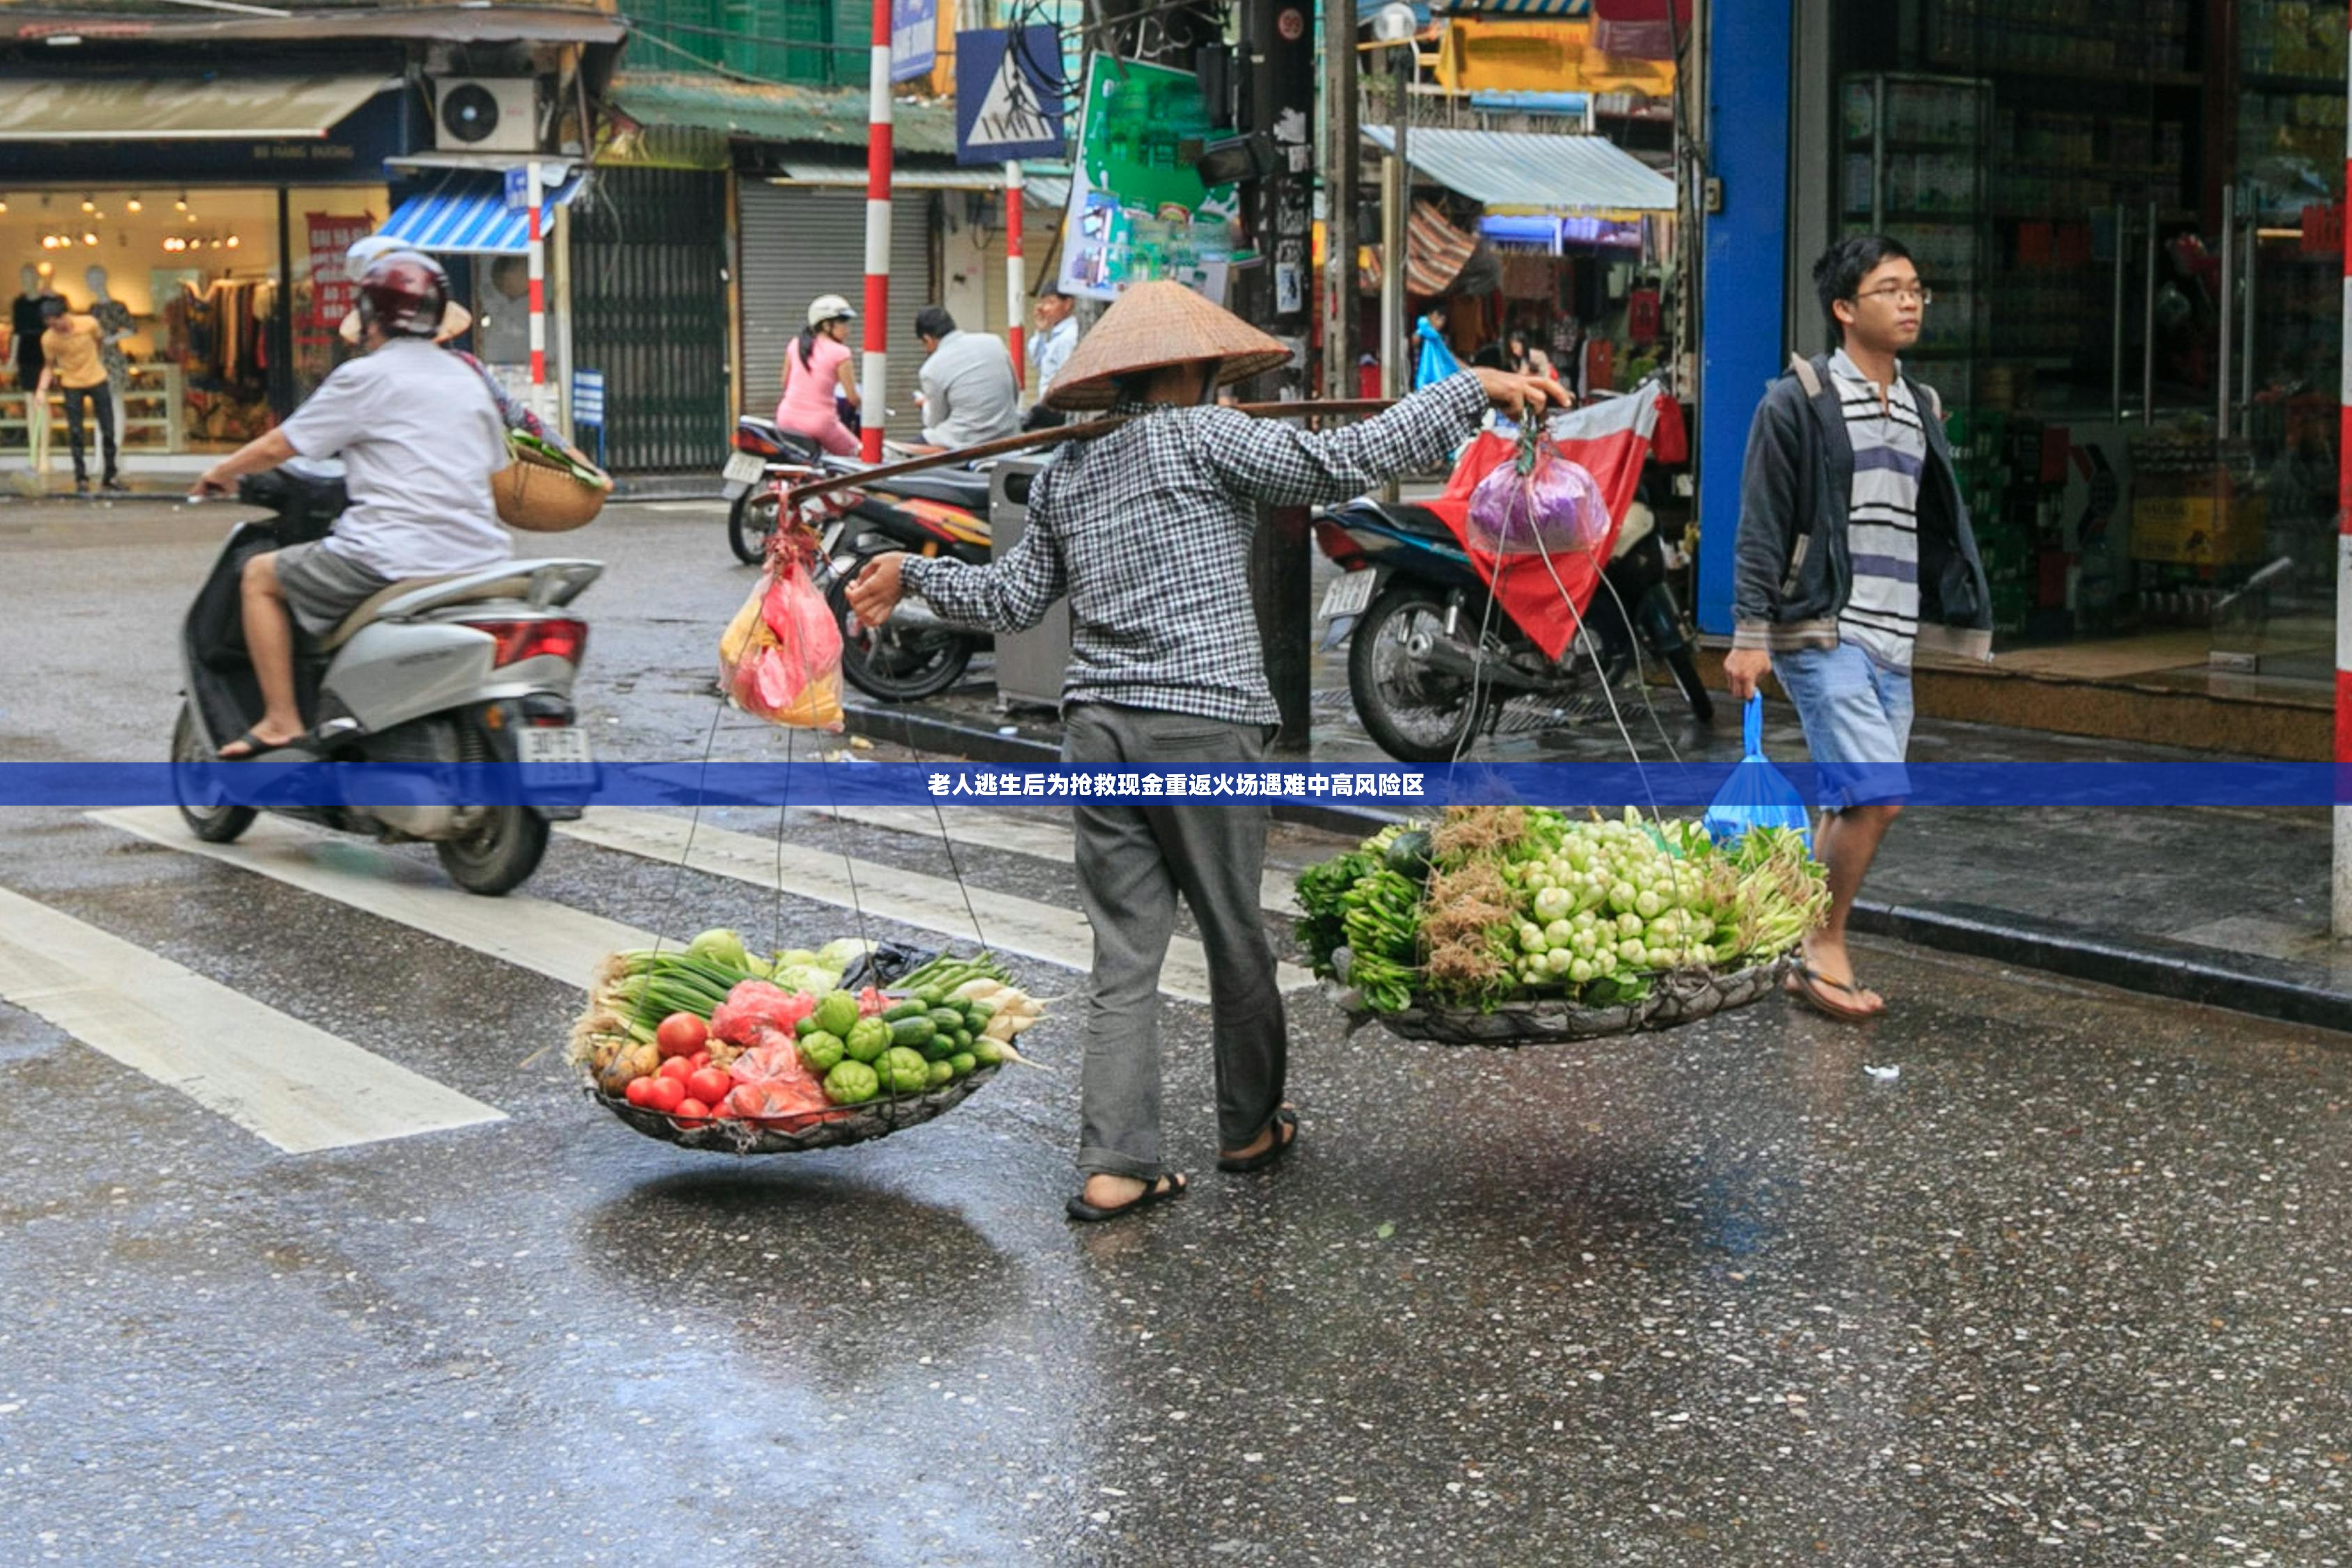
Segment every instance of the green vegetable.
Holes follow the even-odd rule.
[[[812,1072],[822,1077],[845,1060],[845,1045],[842,1039],[829,1032],[817,1031],[802,1038],[796,1045],[802,1060]]]
[[[1004,1058],[1003,1043],[983,1036],[974,1041],[971,1054],[977,1065],[991,1066],[1001,1064]]]
[[[949,1059],[948,1062],[953,1078],[960,1080],[971,1072],[979,1063],[975,1053],[969,1051],[960,1051]]]
[[[927,1015],[928,1008],[919,998],[910,998],[894,1004],[879,1015],[884,1021],[894,1024],[903,1019]]]
[[[700,933],[690,941],[687,950],[689,956],[711,961],[740,971],[750,972],[750,963],[743,940],[740,934],[729,928],[713,928]]]
[[[826,944],[813,956],[813,961],[831,968],[845,970],[873,952],[873,944],[857,938],[841,938]]]
[[[824,1031],[839,1036],[845,1036],[860,1019],[856,995],[845,990],[834,990],[822,997],[812,1015]]]
[[[940,1060],[929,1062],[928,1087],[934,1089],[944,1086],[956,1076],[950,1061],[947,1060]]]
[[[936,1036],[937,1027],[929,1016],[912,1016],[890,1023],[893,1046],[919,1048],[929,1043]]]
[[[1415,881],[1424,880],[1430,869],[1433,852],[1433,841],[1430,833],[1418,828],[1401,832],[1390,844],[1385,856],[1386,869]]]
[[[917,1051],[901,1047],[894,1047],[883,1055],[876,1065],[883,1089],[893,1093],[919,1093],[929,1085],[930,1064]]]
[[[827,1097],[836,1104],[857,1103],[873,1099],[881,1092],[879,1077],[874,1068],[859,1061],[845,1061],[838,1063],[826,1073],[823,1086]]]
[[[891,1026],[876,1018],[860,1019],[843,1038],[846,1056],[860,1061],[871,1062],[879,1058],[891,1045]]]

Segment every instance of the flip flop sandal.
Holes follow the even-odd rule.
[[[1171,1173],[1149,1185],[1141,1196],[1124,1204],[1103,1207],[1087,1202],[1082,1195],[1073,1196],[1066,1201],[1066,1212],[1070,1219],[1083,1223],[1097,1223],[1109,1220],[1161,1204],[1171,1202],[1183,1196],[1189,1186],[1188,1179],[1181,1174]]]
[[[267,753],[282,748],[281,744],[265,741],[251,728],[226,744],[230,747],[242,745],[248,749],[230,756],[225,747],[215,756],[215,760],[226,762],[240,762],[252,760]]]
[[[1234,1174],[1247,1174],[1270,1168],[1280,1162],[1298,1142],[1298,1120],[1295,1110],[1286,1106],[1277,1111],[1268,1124],[1275,1136],[1266,1148],[1248,1156],[1220,1156],[1216,1164],[1219,1171]]]
[[[1807,965],[1790,977],[1783,986],[1788,994],[1806,1003],[1827,1017],[1842,1021],[1859,1022],[1877,1018],[1883,1014],[1885,1008],[1870,1009],[1839,1002],[1826,993],[1835,991],[1858,998],[1861,994],[1860,988],[1851,983],[1836,981],[1822,975]]]

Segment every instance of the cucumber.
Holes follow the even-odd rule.
[[[957,1051],[968,1051],[976,1037],[974,1031],[967,1029],[961,1029],[954,1031],[952,1037]]]
[[[966,1016],[958,1009],[942,1006],[930,1009],[928,1015],[938,1030],[950,1031],[967,1027]]]
[[[928,1016],[914,1015],[891,1021],[893,1046],[920,1050],[929,1044],[937,1034],[937,1027]]]
[[[892,1005],[879,1016],[886,1021],[895,1025],[902,1020],[922,1016],[929,1012],[928,1005],[919,998],[910,998]]]

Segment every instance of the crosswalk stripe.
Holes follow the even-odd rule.
[[[947,836],[955,842],[1007,851],[1064,864],[1075,864],[1075,836],[1061,808],[1041,808],[1036,814],[1001,811],[960,805],[950,808],[829,805],[818,808],[819,813],[852,822],[937,840],[944,821]],[[1261,873],[1261,906],[1267,911],[1290,916],[1300,913],[1294,895],[1295,871],[1269,868]]]
[[[164,847],[244,869],[585,989],[598,963],[612,951],[653,946],[655,934],[566,905],[518,894],[492,900],[469,894],[446,882],[436,868],[403,858],[368,842],[310,831],[281,819],[263,818],[233,845],[210,844],[193,838],[173,808],[141,808],[91,812],[91,820]]]
[[[501,1121],[505,1113],[89,925],[6,890],[0,890],[0,998],[42,1018],[104,1055],[176,1090],[287,1153],[302,1154]]]
[[[964,906],[967,891],[990,947],[1082,971],[1091,968],[1092,928],[1078,911],[885,865],[844,857],[659,813],[598,808],[579,821],[557,823],[558,831],[577,841],[673,864],[688,855],[690,832],[692,869],[769,888],[776,887],[780,866],[786,893],[845,909],[861,905],[871,915],[961,937],[972,932],[972,916]],[[1162,993],[1188,1001],[1209,1001],[1206,959],[1198,940],[1179,936],[1171,941],[1161,979]],[[1292,965],[1278,965],[1277,983],[1285,992],[1313,985],[1312,977]],[[847,873],[854,871],[858,888],[854,905]]]

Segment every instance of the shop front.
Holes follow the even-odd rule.
[[[110,82],[51,84],[48,93],[19,92],[0,114],[0,259],[16,267],[14,298],[54,295],[123,336],[109,378],[126,467],[136,473],[147,459],[224,452],[270,428],[324,378],[345,351],[334,330],[352,301],[341,265],[345,246],[380,224],[393,208],[383,161],[406,151],[413,128],[408,96],[389,75],[212,81],[184,100],[180,120],[137,132],[138,116],[175,101],[171,84],[148,84],[144,94]],[[61,405],[33,411],[29,387],[16,384],[16,345],[10,343],[8,385],[0,392],[0,451],[25,452],[34,419],[49,422],[54,453],[67,449]]]

